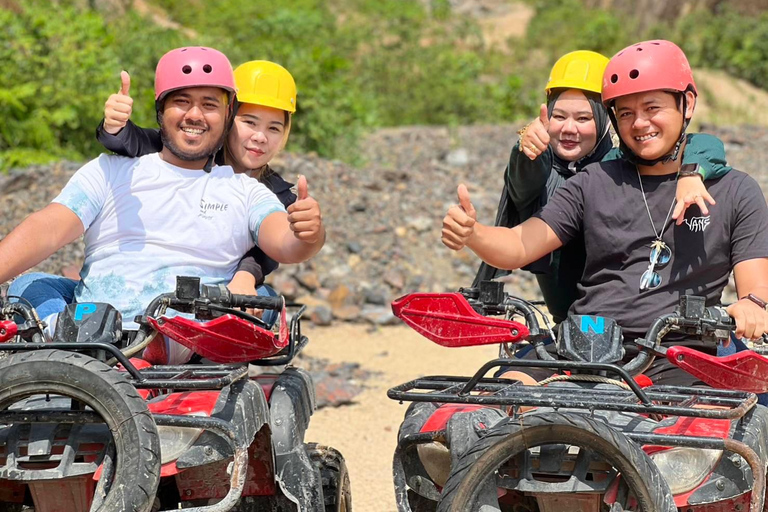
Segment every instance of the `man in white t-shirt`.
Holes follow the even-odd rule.
[[[223,143],[232,116],[235,88],[231,65],[224,55],[210,48],[182,48],[169,52],[158,62],[155,84],[156,102],[164,150],[137,159],[104,154],[81,167],[51,204],[26,219],[0,242],[0,284],[44,260],[60,248],[84,234],[86,248],[81,280],[74,289],[75,302],[108,302],[121,311],[126,328],[135,327],[133,321],[156,295],[174,290],[176,275],[197,276],[207,283],[227,283],[232,277],[242,256],[255,244],[279,263],[303,262],[318,252],[324,243],[325,233],[317,204],[313,199],[306,211],[293,212],[290,217],[274,194],[256,180],[234,172],[230,166],[211,166],[213,156]]]

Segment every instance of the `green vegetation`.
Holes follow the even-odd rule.
[[[673,26],[673,38],[686,52],[693,66],[723,70],[736,77],[744,79],[757,86],[764,88],[768,82],[768,11],[758,16],[744,16],[727,7],[716,15],[707,11],[695,12],[683,18]],[[651,32],[660,38],[663,33],[662,27],[657,27]]]
[[[368,128],[409,124],[448,124],[510,121],[532,112],[538,98],[541,79],[527,81],[521,73],[502,73],[503,56],[484,50],[478,28],[467,20],[453,19],[446,0],[435,0],[428,11],[418,2],[395,0],[294,0],[286,3],[269,0],[148,0],[151,5],[160,8],[185,30],[163,29],[132,11],[109,19],[97,9],[99,1],[87,3],[93,8],[74,7],[84,2],[31,0],[15,11],[0,9],[0,22],[4,27],[0,47],[6,71],[0,78],[0,170],[63,158],[86,159],[101,151],[93,135],[102,114],[105,99],[119,88],[119,71],[126,68],[131,74],[135,121],[148,126],[154,125],[152,90],[154,66],[161,55],[171,48],[187,44],[209,45],[224,51],[235,65],[251,59],[267,59],[281,63],[293,73],[299,87],[299,109],[289,145],[290,150],[315,151],[324,156],[354,160],[359,139]]]
[[[748,16],[739,13],[724,2],[713,11],[696,10],[676,20],[661,20],[646,30],[640,30],[631,17],[599,9],[585,9],[580,0],[529,0],[537,12],[528,29],[527,47],[542,49],[550,63],[564,53],[579,49],[589,49],[611,56],[621,49],[636,41],[652,39],[667,39],[676,42],[686,53],[693,67],[721,70],[763,88],[768,84],[768,11],[756,16]]]
[[[479,27],[471,18],[453,15],[448,0],[290,0],[145,0],[146,5],[163,11],[180,29],[163,28],[132,10],[116,14],[112,9],[120,0],[7,0],[0,9],[0,54],[5,69],[0,78],[0,170],[60,159],[88,159],[102,150],[93,137],[107,96],[118,90],[120,69],[131,72],[135,121],[146,126],[155,125],[152,89],[155,63],[168,49],[189,44],[213,46],[227,53],[235,65],[255,58],[280,62],[294,74],[299,88],[298,112],[288,149],[313,152],[354,162],[361,134],[372,128],[414,124],[459,124],[508,122],[530,117],[543,97],[541,89],[552,62],[564,52],[588,48],[609,55],[633,41],[659,36],[677,41],[688,53],[694,66],[720,68],[760,86],[768,82],[768,15],[745,17],[728,10],[719,13],[695,12],[671,24],[661,24],[643,32],[619,15],[597,9],[585,9],[579,0],[528,0],[537,9],[524,44],[512,43],[506,55],[484,47]]]

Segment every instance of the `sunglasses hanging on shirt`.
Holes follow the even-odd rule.
[[[656,271],[656,269],[661,269],[668,264],[671,259],[672,255],[671,249],[663,242],[662,237],[674,206],[676,202],[676,198],[673,199],[666,217],[660,232],[657,233],[646,198],[640,173],[638,169],[636,169],[642,195],[644,202],[654,234],[657,238],[651,243],[650,263],[647,269],[641,276],[639,290],[641,291],[653,290],[661,285],[662,279],[660,275]]]

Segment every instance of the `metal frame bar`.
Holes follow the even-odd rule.
[[[621,368],[611,364],[562,361],[547,361],[495,359],[487,363],[471,377],[441,376],[431,376],[419,378],[389,389],[387,394],[389,398],[400,401],[471,404],[495,406],[529,406],[594,410],[601,410],[720,419],[737,419],[742,417],[757,403],[757,396],[752,393],[730,390],[673,386],[654,386],[643,389]],[[621,389],[607,390],[580,388],[529,386],[512,379],[482,377],[493,367],[512,366],[600,371],[617,373],[630,387],[631,391]],[[694,407],[700,405],[723,407],[720,409],[706,409]],[[659,405],[653,402],[662,402],[670,405]]]

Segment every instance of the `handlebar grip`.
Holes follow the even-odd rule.
[[[734,319],[726,312],[725,308],[718,306],[714,306],[712,307],[707,307],[705,311],[705,317],[706,317],[714,321],[718,324],[718,327],[730,328],[734,328],[736,324]]]
[[[250,295],[232,294],[230,303],[231,307],[242,307],[258,309],[275,310],[281,310],[284,304],[284,300],[282,296],[260,296]]]

